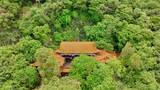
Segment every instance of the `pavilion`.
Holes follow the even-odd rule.
[[[107,51],[97,49],[96,46],[95,42],[61,42],[60,45],[59,49],[56,50],[54,54],[54,58],[59,62],[61,73],[68,73],[69,71],[70,65],[72,61],[75,57],[77,57],[82,54],[84,54],[90,56],[95,57],[97,61],[102,62],[106,62],[109,57],[113,57],[117,55],[113,52],[105,52]]]
[[[110,58],[116,58],[117,56],[117,54],[115,52],[111,51],[100,50],[96,48],[96,46],[95,42],[61,42],[60,45],[59,49],[56,50],[53,54],[53,58],[55,58],[55,61],[56,59],[60,68],[60,72],[62,76],[62,74],[67,74],[69,72],[71,63],[74,58],[80,56],[82,54],[84,54],[90,56],[95,57],[98,62],[101,62],[106,63],[109,59]],[[41,65],[41,63],[36,62],[30,65],[37,67]]]

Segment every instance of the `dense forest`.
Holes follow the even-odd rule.
[[[0,90],[160,90],[160,0],[0,0]],[[71,70],[68,76],[60,77],[59,72],[58,65],[52,54],[59,46],[61,41],[94,41],[99,49],[110,51],[115,51],[120,54],[118,58],[109,60],[107,63],[101,63],[96,61],[95,58],[83,55],[74,59],[72,63]],[[41,66],[37,68],[30,65],[32,63],[37,61],[42,62]]]

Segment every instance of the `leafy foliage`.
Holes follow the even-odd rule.
[[[55,59],[54,60],[52,53],[53,55],[53,53],[52,49],[49,49],[44,47],[42,48],[37,49],[37,50],[35,54],[36,62],[38,62],[40,64],[38,68],[39,73],[40,75],[44,80],[44,81],[48,82],[53,76],[57,76],[59,72],[59,69],[58,64]]]
[[[80,83],[76,80],[73,79],[69,77],[64,77],[60,79],[53,77],[48,84],[44,85],[43,85],[37,90],[81,90],[80,85]]]
[[[16,48],[17,52],[22,53],[24,56],[25,54],[26,59],[30,62],[33,62],[34,57],[34,53],[37,51],[35,50],[41,47],[41,43],[38,41],[27,38],[28,39],[22,39],[22,41],[18,42],[16,46]]]
[[[35,69],[32,67],[27,67],[23,69],[21,69],[17,71],[13,74],[13,77],[16,82],[20,82],[18,84],[23,87],[31,88],[35,88],[35,86],[37,86],[39,82],[39,79],[38,74],[36,70],[37,69]]]
[[[35,88],[39,83],[39,76],[37,70],[34,68],[29,66],[29,63],[26,57],[26,56],[21,53],[17,52],[15,48],[17,46],[12,46],[8,47],[1,47],[0,50],[0,54],[1,58],[0,60],[1,64],[0,75],[0,81],[2,89],[16,89],[21,90],[19,89],[24,89],[26,90],[28,87],[28,89]]]
[[[160,90],[160,21],[160,1],[158,0],[0,0],[0,71],[0,88],[3,90],[25,90],[32,89],[39,86],[37,85],[42,82],[42,86],[38,88],[43,90],[47,89],[66,90],[66,89],[73,90],[81,90],[79,89],[88,90]],[[106,63],[100,63],[96,62],[95,58],[82,55],[74,60],[72,64],[72,68],[69,77],[60,79],[58,76],[58,65],[52,55],[53,53],[52,49],[56,49],[62,41],[93,41],[97,43],[97,48],[120,53],[120,56],[115,60],[111,60]],[[41,63],[41,66],[37,68],[31,67],[30,63],[37,61]],[[41,77],[41,81],[40,81],[39,77]]]

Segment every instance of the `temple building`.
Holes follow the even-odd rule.
[[[82,54],[84,54],[90,56],[95,57],[98,62],[101,62],[106,63],[109,59],[110,58],[116,58],[117,56],[117,54],[115,52],[111,51],[100,50],[96,48],[96,43],[94,42],[61,42],[59,47],[60,48],[56,50],[53,54],[53,59],[54,57],[56,61],[57,60],[58,63],[60,68],[60,71],[61,75],[62,73],[64,74],[69,72],[71,63],[74,58],[80,56]],[[32,66],[34,66],[38,67],[40,64],[37,62],[33,63]]]
[[[72,61],[75,57],[77,57],[82,54],[85,54],[86,55],[95,57],[97,61],[102,62],[106,62],[109,57],[114,57],[117,55],[113,52],[108,52],[101,50],[97,49],[96,46],[95,42],[61,42],[59,49],[56,50],[54,54],[55,59],[59,62],[60,68],[62,73],[68,73],[69,71],[70,65]]]

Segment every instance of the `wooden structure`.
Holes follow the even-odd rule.
[[[116,54],[113,52],[108,52],[101,50],[97,49],[96,46],[95,42],[62,42],[60,45],[59,49],[55,51],[54,56],[56,56],[55,59],[60,63],[60,67],[61,73],[68,73],[69,71],[70,66],[71,62],[74,58],[79,56],[80,54],[84,54],[86,55],[95,57],[97,61],[102,62],[106,62],[109,57],[116,57]]]
[[[96,46],[95,42],[62,42],[60,45],[59,49],[56,50],[53,54],[53,56],[57,61],[59,63],[60,71],[61,74],[65,74],[69,72],[70,68],[70,65],[72,61],[75,57],[77,57],[82,54],[85,54],[86,55],[95,57],[97,61],[105,63],[110,57],[114,58],[118,57],[117,56],[115,52],[110,52],[102,50],[97,49]],[[41,64],[36,62],[32,64],[32,66],[36,66],[36,67],[40,65]]]

